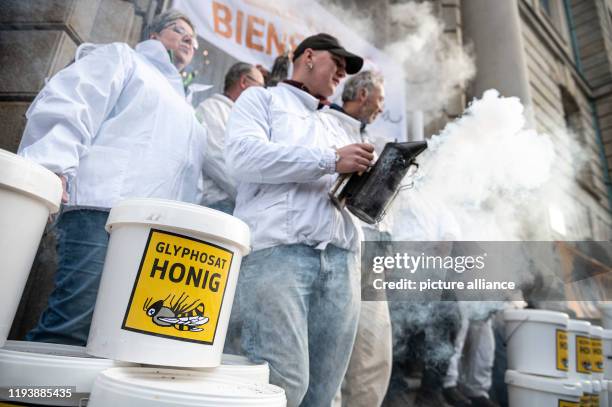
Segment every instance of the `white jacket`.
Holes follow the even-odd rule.
[[[243,92],[231,111],[226,136],[226,161],[228,168],[238,182],[235,215],[243,220],[251,227],[253,249],[257,250],[278,245],[302,243],[321,249],[330,243],[336,246],[351,250],[357,250],[358,235],[354,218],[345,210],[339,211],[327,196],[335,178],[335,149],[352,143],[345,135],[334,139],[333,134],[316,113],[319,100],[307,93],[287,84],[282,83],[269,89],[251,87]]]
[[[348,136],[352,143],[362,143],[366,142],[377,145],[384,145],[384,139],[378,143],[374,143],[366,132],[362,132],[362,122],[352,117],[347,114],[335,109],[326,109],[319,112],[321,117],[329,128],[333,129],[334,134],[344,132]],[[388,210],[382,221],[374,225],[358,220],[361,227],[382,232],[391,232],[393,220],[393,210]],[[395,207],[397,203],[393,202],[390,209]],[[375,153],[380,154],[382,150],[380,150]],[[397,199],[402,198],[399,195]]]
[[[196,108],[196,116],[200,122],[206,126],[207,130],[207,136],[206,155],[208,164],[217,172],[217,180],[221,179],[225,182],[218,184],[205,174],[203,181],[203,190],[202,205],[209,205],[221,201],[229,199],[235,202],[236,192],[236,182],[229,175],[226,168],[224,156],[224,144],[227,121],[234,102],[223,94],[215,94],[204,101]]]
[[[119,200],[131,197],[152,197],[195,202],[197,190],[196,186],[203,167],[206,138],[206,130],[197,122],[192,108],[186,102],[181,78],[176,68],[172,65],[166,49],[158,40],[148,40],[137,45],[134,51],[127,44],[115,43],[97,47],[79,58],[72,64],[53,77],[38,95],[27,113],[28,122],[19,149],[19,154],[44,166],[53,172],[66,175],[69,179],[70,193],[69,205],[103,208],[110,208]]]

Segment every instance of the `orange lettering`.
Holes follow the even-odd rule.
[[[212,14],[213,12],[214,30],[215,32],[220,35],[227,38],[231,38],[232,34],[231,24],[231,12],[230,8],[217,2],[213,1],[212,5],[213,9]],[[219,16],[222,11],[223,13],[223,17]],[[222,30],[221,25],[225,26]]]
[[[267,39],[266,54],[271,55],[272,51],[272,43],[273,41],[276,48],[276,53],[280,55],[284,52],[285,39],[285,35],[283,33],[283,40],[279,41],[278,35],[276,31],[275,26],[271,23],[268,24]]]
[[[263,38],[263,31],[257,30],[255,27],[255,23],[263,26],[266,22],[264,20],[255,16],[249,15],[247,19],[246,45],[249,48],[259,51],[263,51],[263,45],[260,43],[256,43],[253,41],[255,37]]]
[[[242,25],[244,14],[242,11],[238,10],[237,14],[236,31],[236,40],[238,44],[242,44]]]

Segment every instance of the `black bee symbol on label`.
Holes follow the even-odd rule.
[[[151,304],[153,297],[147,298],[144,304],[143,309],[156,325],[164,327],[173,327],[177,330],[184,331],[198,332],[204,330],[199,327],[207,323],[210,319],[204,316],[205,309],[204,304],[197,299],[189,304],[187,304],[188,296],[182,293],[176,301],[174,295],[169,295],[163,300],[159,300]],[[163,305],[168,301],[168,306]]]

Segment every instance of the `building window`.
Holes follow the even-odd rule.
[[[580,109],[575,99],[565,87],[560,87],[561,98],[562,102],[566,130],[576,136],[582,142],[586,141],[584,139]]]

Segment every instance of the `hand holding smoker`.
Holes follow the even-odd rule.
[[[344,174],[339,176],[329,193],[331,200],[340,208],[346,208],[357,217],[367,223],[374,224],[382,220],[388,207],[402,188],[401,183],[412,165],[418,167],[415,158],[427,148],[427,141],[417,142],[395,142],[387,143],[374,166],[363,173]]]

